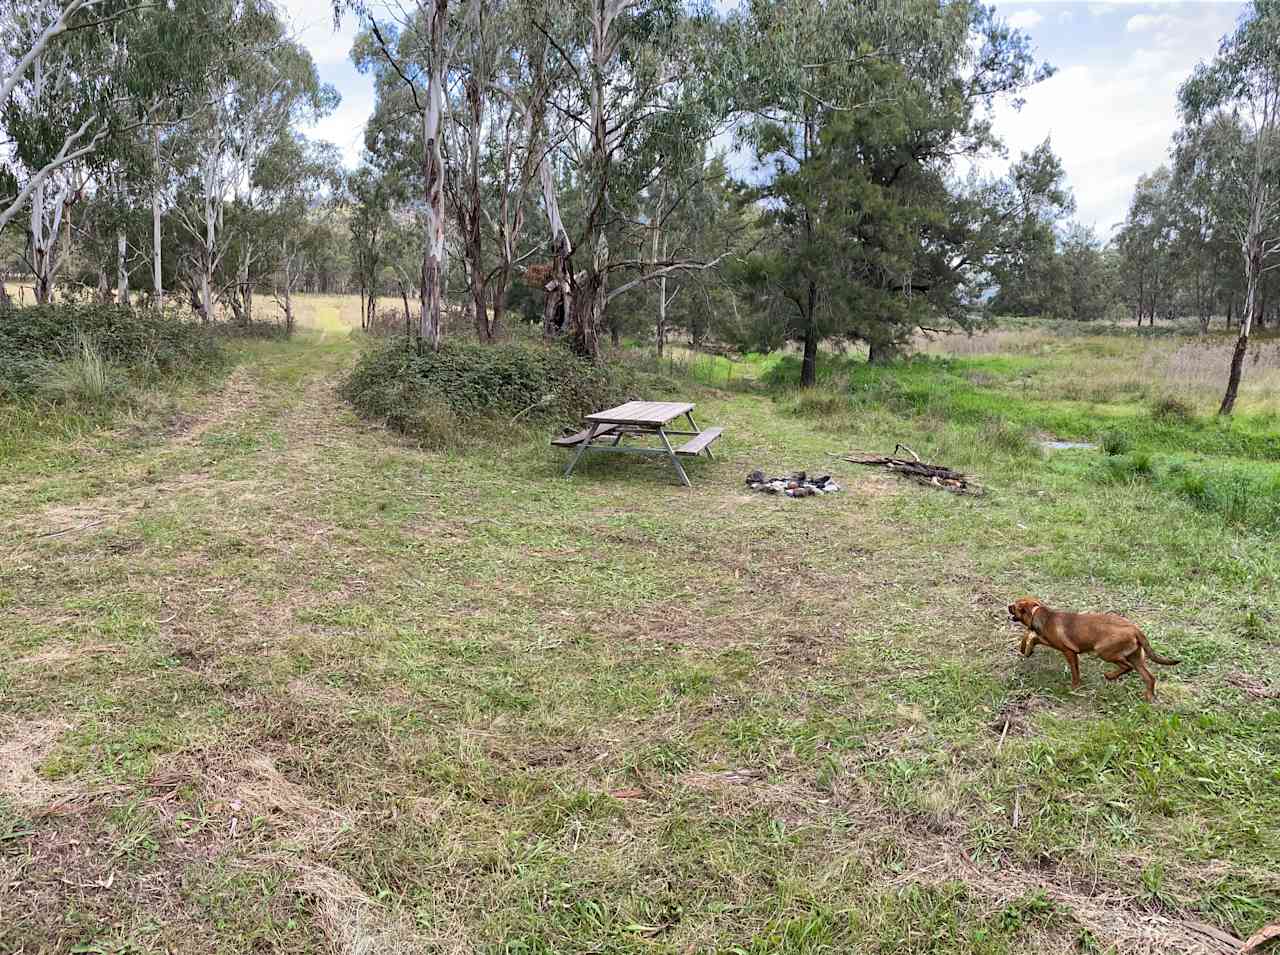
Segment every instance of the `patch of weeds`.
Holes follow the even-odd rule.
[[[841,415],[849,411],[849,401],[846,395],[828,391],[813,389],[807,389],[800,393],[794,404],[794,413],[802,416],[818,418]]]
[[[106,404],[119,397],[125,390],[125,377],[122,372],[104,359],[97,345],[81,332],[75,353],[65,360],[52,365],[40,382],[39,388],[42,395],[52,400],[90,405]]]
[[[1103,451],[1110,456],[1116,456],[1128,454],[1133,449],[1133,440],[1130,434],[1123,430],[1113,428],[1105,431],[1099,436],[1099,443]]]
[[[1196,418],[1195,410],[1189,403],[1175,396],[1163,396],[1152,405],[1151,415],[1155,420],[1168,424],[1191,424]]]
[[[1006,906],[997,917],[999,925],[1005,931],[1016,932],[1025,927],[1044,928],[1053,922],[1060,912],[1057,904],[1046,895],[1043,890],[1036,890]]]
[[[1128,454],[1104,457],[1098,472],[1101,483],[1130,483],[1149,480],[1155,473],[1154,461],[1150,453],[1143,451],[1135,451]]]
[[[1174,490],[1199,510],[1219,516],[1229,524],[1240,526],[1251,525],[1266,530],[1273,530],[1280,526],[1280,478],[1260,479],[1249,474],[1233,470],[1223,470],[1213,474],[1182,468],[1172,474]]]
[[[34,834],[35,830],[32,824],[4,797],[0,796],[0,856],[4,853],[10,846]]]
[[[1255,610],[1251,609],[1244,614],[1240,627],[1240,634],[1244,639],[1255,642],[1262,642],[1268,637],[1270,629],[1267,618]]]
[[[639,770],[651,770],[671,774],[682,772],[690,768],[692,764],[692,754],[680,741],[664,740],[644,748],[629,759],[630,767]]]
[[[1011,457],[1020,458],[1038,458],[1042,456],[1042,451],[1040,446],[1025,429],[1014,426],[1002,418],[995,418],[988,421],[979,431],[979,440],[985,446]]]

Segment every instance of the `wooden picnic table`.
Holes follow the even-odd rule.
[[[665,402],[631,401],[619,406],[586,415],[587,428],[575,434],[553,440],[553,445],[577,448],[564,473],[569,477],[586,450],[664,456],[669,459],[683,486],[692,486],[679,460],[679,456],[695,456],[705,451],[708,457],[713,457],[710,445],[721,436],[723,429],[716,427],[701,430],[692,415],[695,404],[686,402]],[[660,440],[662,448],[621,446],[624,437],[656,437]],[[690,430],[673,430],[668,425],[682,416],[687,419]],[[690,440],[675,448],[670,441],[671,436],[688,436]]]

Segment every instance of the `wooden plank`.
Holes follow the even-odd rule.
[[[585,421],[618,424],[635,424],[656,427],[692,410],[695,406],[691,403],[677,402],[654,402],[632,401],[614,408],[586,415]]]
[[[712,427],[703,431],[674,451],[678,455],[694,456],[698,454],[719,438],[723,434],[723,429],[719,427]]]
[[[565,447],[573,447],[584,441],[590,433],[590,429],[585,429],[572,435],[564,436],[553,439],[550,443],[554,446]],[[596,433],[596,437],[610,433],[616,430],[614,426],[609,425],[599,429]]]

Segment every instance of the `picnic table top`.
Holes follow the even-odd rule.
[[[585,416],[586,421],[597,423],[638,425],[659,427],[679,416],[693,410],[695,404],[686,402],[661,402],[631,401],[619,406],[590,414]]]

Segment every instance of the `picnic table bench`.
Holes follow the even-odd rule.
[[[711,446],[724,432],[719,426],[700,430],[692,416],[694,404],[685,402],[657,402],[631,401],[619,406],[584,416],[587,428],[574,434],[553,439],[552,445],[577,448],[565,471],[565,476],[569,477],[586,450],[667,456],[683,485],[691,485],[678,456],[696,456],[703,453],[712,458]],[[621,446],[625,437],[658,437],[662,448]],[[667,426],[682,416],[687,419],[690,430],[674,430]],[[677,447],[670,440],[672,436],[689,437],[687,441]]]

